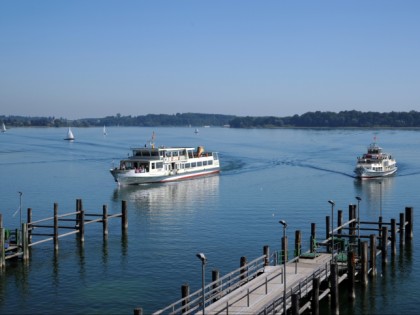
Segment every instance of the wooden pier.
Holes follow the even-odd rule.
[[[81,199],[77,199],[75,212],[60,214],[58,212],[58,204],[54,202],[53,216],[35,221],[32,220],[32,208],[27,208],[27,223],[22,223],[21,230],[16,229],[11,231],[3,227],[2,215],[0,213],[0,269],[5,268],[7,259],[21,258],[25,261],[29,260],[30,248],[39,244],[46,242],[53,241],[54,247],[54,251],[57,252],[59,248],[59,239],[71,235],[77,235],[79,242],[83,243],[85,239],[85,228],[88,224],[97,223],[102,223],[104,239],[108,237],[108,220],[112,218],[121,217],[121,228],[123,233],[126,233],[128,226],[127,205],[126,201],[122,201],[121,209],[121,213],[113,214],[108,214],[107,206],[103,205],[102,213],[98,214],[86,213],[83,207]]]
[[[356,205],[349,205],[349,220],[343,224],[343,212],[338,209],[337,228],[330,229],[330,217],[326,216],[326,237],[322,242],[317,241],[315,223],[311,223],[310,248],[306,253],[302,251],[300,230],[295,232],[295,247],[293,253],[289,252],[287,236],[283,235],[281,251],[270,254],[269,246],[264,246],[263,255],[248,263],[246,257],[241,257],[239,268],[222,277],[217,270],[212,270],[212,282],[190,294],[189,286],[185,284],[181,287],[182,298],[168,306],[153,313],[154,315],[165,314],[283,314],[289,313],[295,315],[310,312],[315,315],[319,314],[319,301],[328,296],[332,314],[339,314],[339,285],[344,281],[347,286],[349,299],[355,299],[356,276],[360,286],[366,287],[368,283],[368,275],[376,277],[377,256],[381,256],[382,266],[388,262],[388,247],[390,247],[391,256],[395,258],[396,252],[397,236],[399,236],[401,250],[413,237],[413,207],[406,207],[404,213],[400,213],[398,222],[394,219],[384,223],[382,216],[375,222],[361,221],[356,215]],[[144,312],[140,306],[134,309],[134,315],[139,315]],[[203,258],[203,273],[206,262]],[[294,258],[288,260],[292,253]]]

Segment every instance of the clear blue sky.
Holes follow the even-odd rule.
[[[174,0],[161,1],[157,0],[84,0],[78,1],[36,0],[0,0],[0,115],[51,116],[70,118],[102,117],[119,113],[123,115],[168,114],[192,112],[258,116],[286,116],[319,110],[324,111],[358,110],[383,112],[420,110],[420,1],[354,1]]]

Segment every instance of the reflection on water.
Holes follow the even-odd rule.
[[[383,201],[385,196],[392,193],[395,180],[395,176],[379,178],[372,179],[362,180],[358,179],[354,181],[356,192],[357,195],[361,197],[366,209],[364,209],[367,214],[374,216],[379,216],[383,208]],[[362,210],[362,204],[361,207]]]
[[[216,175],[175,182],[171,182],[159,184],[153,184],[130,186],[121,186],[115,189],[113,193],[113,198],[115,201],[122,200],[129,202],[137,209],[141,209],[151,211],[160,211],[171,210],[178,205],[186,208],[198,202],[204,202],[208,199],[218,195],[220,176]]]

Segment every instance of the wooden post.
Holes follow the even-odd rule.
[[[377,273],[376,262],[376,236],[375,234],[371,234],[370,237],[370,260],[371,276],[374,277],[375,277]]]
[[[379,246],[382,247],[382,223],[383,221],[382,216],[379,216],[378,221],[379,237]]]
[[[189,302],[190,302],[188,297],[190,293],[189,284],[183,284],[181,288],[182,302],[182,306],[183,306],[182,310],[182,314],[183,314],[189,311]]]
[[[287,262],[288,260],[288,251],[287,253],[288,245],[288,239],[287,235],[284,237],[282,237],[282,254],[283,252],[282,259],[282,263]]]
[[[337,223],[339,227],[343,224],[343,212],[342,210],[338,210],[338,212]],[[338,237],[341,237],[342,233],[342,229],[340,229],[342,228],[338,229],[337,233]]]
[[[266,244],[263,248],[263,254],[265,255],[264,262],[264,266],[269,266],[270,264],[270,252],[268,244],[267,246]]]
[[[366,241],[362,241],[364,242],[361,242],[361,277],[360,282],[361,280],[362,287],[366,287],[368,283],[367,277],[368,271],[368,244]]]
[[[247,266],[246,268],[247,262],[247,258],[244,256],[242,256],[240,260],[240,265],[241,269],[240,272],[241,276],[241,280],[243,280],[247,278]]]
[[[296,230],[295,233],[295,257],[299,257],[301,253],[301,232],[300,230]]]
[[[338,315],[339,313],[339,302],[338,281],[338,267],[337,263],[331,263],[330,285],[331,287],[331,314]]]
[[[0,228],[4,227],[3,226],[3,217],[1,213],[0,214]]]
[[[397,232],[396,221],[395,219],[391,219],[391,255],[394,256],[395,256],[397,251],[396,250],[396,236]]]
[[[143,309],[140,307],[138,307],[134,309],[134,315],[143,315]]]
[[[400,213],[400,221],[399,225],[400,239],[400,246],[404,246],[405,244],[404,234],[405,232],[405,213]]]
[[[348,282],[349,300],[354,300],[355,298],[355,253],[352,251],[348,251],[348,259],[347,263],[348,267],[347,274]]]
[[[121,206],[122,206],[121,210],[122,214],[121,219],[122,217],[121,222],[122,232],[125,233],[127,231],[128,227],[127,207],[127,202],[124,200],[122,200],[122,202]]]
[[[292,315],[299,315],[299,295],[295,293],[291,295],[292,306],[291,311]]]
[[[387,226],[383,226],[382,229],[381,246],[382,259],[382,263],[384,266],[387,262],[387,244],[388,232],[388,228]]]
[[[311,309],[312,315],[319,315],[319,297],[320,285],[320,281],[319,277],[315,277],[317,278],[313,278],[313,282],[312,286],[313,286],[312,290]]]
[[[5,266],[5,230],[1,225],[0,227],[0,269],[4,268]]]
[[[26,223],[22,223],[22,243],[23,255],[22,259],[26,262],[29,258],[29,254],[28,237],[29,239],[28,232],[28,224]]]
[[[76,199],[76,228],[80,227],[79,226],[80,216],[79,212],[81,209],[81,201],[80,199]]]
[[[310,252],[312,253],[316,250],[315,246],[316,238],[316,223],[311,223],[311,228],[310,245]]]
[[[78,222],[79,228],[79,239],[80,243],[84,243],[84,239],[85,225],[85,214],[83,209],[81,208],[80,207],[79,214],[79,224]]]
[[[53,231],[54,235],[53,237],[54,241],[54,250],[57,251],[58,251],[58,204],[56,203],[54,203],[54,233]]]
[[[27,208],[27,216],[28,232],[28,244],[31,244],[32,240],[32,224],[31,226],[32,218],[32,210],[31,208]]]
[[[408,240],[412,240],[413,236],[413,207],[406,207],[405,210],[405,215],[407,222],[406,228],[405,231],[405,239]]]
[[[103,215],[102,219],[103,227],[103,237],[106,238],[107,238],[108,234],[108,220],[107,205],[103,205]]]
[[[219,270],[215,269],[213,270],[212,271],[212,280],[213,284],[212,288],[214,299],[213,297],[213,302],[216,302],[219,298],[219,288],[218,290],[219,284],[219,279],[220,275]]]
[[[356,238],[355,239],[356,233],[356,228],[357,222],[355,221],[349,225],[349,237],[350,235],[349,242],[349,243],[353,245],[357,242],[355,242]],[[357,205],[351,204],[349,206],[349,221],[355,219],[356,219],[356,206]]]

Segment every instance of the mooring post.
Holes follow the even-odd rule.
[[[368,277],[367,279],[368,271],[368,244],[366,241],[362,241],[364,242],[361,242],[361,281],[362,287],[366,287],[368,283]]]
[[[395,219],[391,219],[391,255],[394,256],[395,256],[397,251],[396,248],[396,240],[397,228],[396,221]]]
[[[371,234],[370,237],[370,261],[371,275],[372,277],[376,276],[377,272],[376,263],[376,236],[375,234]]]
[[[299,257],[301,253],[301,232],[300,230],[296,230],[295,233],[295,257]]]
[[[338,210],[338,212],[337,223],[338,227],[341,227],[343,223],[343,212],[342,210]],[[342,228],[340,228],[338,229],[337,234],[339,238],[340,238],[342,234]]]
[[[347,263],[348,267],[347,272],[348,283],[348,287],[349,295],[348,294],[349,300],[354,300],[355,298],[355,254],[352,250],[348,251],[348,259]]]
[[[28,244],[31,244],[32,240],[32,224],[31,226],[32,218],[32,210],[31,208],[27,208],[27,216],[28,232]]]
[[[79,239],[80,243],[84,243],[85,224],[85,214],[83,208],[80,208],[79,213]],[[80,206],[82,206],[81,203]]]
[[[379,216],[378,221],[379,237],[379,246],[382,247],[382,221],[383,223],[382,219],[383,220],[382,216]]]
[[[108,216],[107,205],[103,205],[103,214],[102,218],[103,228],[103,237],[106,238],[107,238],[108,234]]]
[[[349,221],[354,220],[353,222],[349,224],[349,233],[350,239],[349,237],[349,242],[353,247],[356,243],[356,219],[356,205],[352,204],[350,204],[348,209],[349,211]]]
[[[270,264],[270,252],[268,244],[267,246],[266,244],[263,248],[263,253],[265,257],[264,260],[264,266],[269,266]]]
[[[5,266],[5,230],[0,224],[0,269],[4,268]]]
[[[316,249],[316,244],[315,246],[316,238],[316,223],[311,223],[311,228],[310,245],[310,252],[313,253]]]
[[[337,263],[331,263],[330,267],[331,267],[330,283],[331,291],[331,314],[338,315],[339,313],[339,302],[338,281],[338,267]]]
[[[292,306],[291,311],[292,315],[299,315],[299,295],[295,293],[291,295]]]
[[[288,239],[287,235],[284,237],[282,237],[282,254],[283,252],[282,259],[283,257],[282,262],[283,264],[288,261],[288,251],[287,253],[288,245]]]
[[[213,302],[217,301],[219,297],[218,295],[219,293],[219,288],[218,290],[219,284],[219,279],[220,275],[219,270],[215,269],[213,269],[212,272],[212,280],[213,284],[212,288],[214,299],[213,297]]]
[[[181,287],[182,305],[183,306],[182,310],[182,314],[183,314],[189,311],[189,297],[190,291],[189,284],[183,284]]]
[[[121,219],[122,217],[121,222],[122,231],[124,234],[127,230],[128,228],[128,224],[127,207],[127,202],[124,200],[122,200],[121,209],[121,215],[122,213]]]
[[[405,239],[408,240],[412,240],[413,236],[413,207],[406,207],[405,210],[405,215],[407,222],[405,233]]]
[[[320,281],[319,277],[315,277],[317,278],[313,278],[312,285],[313,286],[312,291],[311,310],[312,315],[319,315],[319,297],[320,285]]]
[[[400,221],[399,226],[400,242],[400,246],[404,246],[405,244],[404,234],[405,232],[405,213],[400,213]]]
[[[143,309],[140,307],[138,307],[134,309],[134,315],[143,315]]]
[[[28,237],[28,224],[26,223],[22,223],[22,245],[23,255],[22,259],[26,262],[29,258],[29,254]]]
[[[57,251],[58,251],[58,204],[56,203],[54,203],[54,220],[53,218],[54,224],[54,237],[53,235],[54,243],[54,250]]]
[[[78,228],[79,227],[80,215],[79,211],[81,210],[81,201],[80,199],[76,199],[76,228]]]
[[[244,256],[243,255],[240,259],[240,268],[241,280],[243,280],[247,278],[247,258]]]
[[[382,228],[381,245],[382,260],[382,264],[385,265],[387,262],[387,244],[388,232],[388,228],[387,226],[383,226]]]

